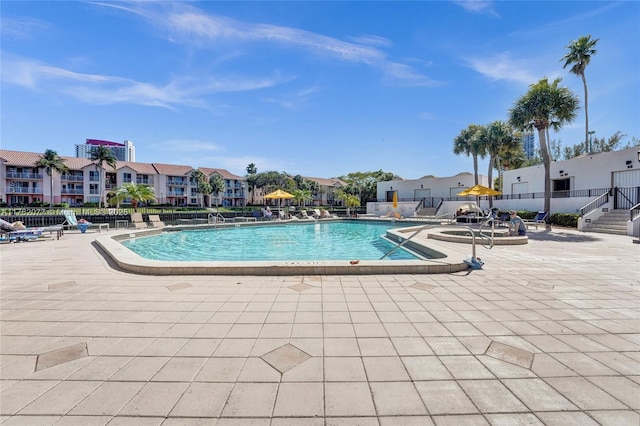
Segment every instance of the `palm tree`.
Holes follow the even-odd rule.
[[[113,168],[114,172],[116,170],[117,160],[112,150],[105,146],[98,146],[91,149],[89,158],[96,166],[96,170],[99,174],[99,206],[104,202],[107,203],[104,199],[104,184],[106,179],[103,175],[104,168],[103,165],[105,163]]]
[[[521,147],[520,136],[514,132],[509,124],[501,121],[495,121],[483,129],[481,140],[484,150],[489,157],[488,174],[488,185],[492,188],[492,172],[494,168],[500,169],[499,155],[502,150]],[[489,197],[489,206],[493,208],[493,197]]]
[[[250,163],[246,169],[247,174],[246,176],[246,180],[248,187],[249,192],[250,190],[251,196],[251,204],[254,204],[254,194],[257,181],[257,168],[254,163]]]
[[[312,194],[310,190],[304,189],[297,189],[292,192],[293,198],[298,204],[298,206],[304,206],[304,205],[306,201],[310,201],[312,198]]]
[[[211,187],[211,193],[215,195],[216,200],[215,205],[216,203],[216,211],[218,207],[218,199],[220,192],[223,192],[225,188],[225,183],[221,176],[216,173],[211,176],[209,180],[209,184]]]
[[[208,178],[204,172],[203,173],[200,169],[196,169],[191,172],[190,178],[192,182],[196,184],[196,192],[202,195],[198,196],[199,200],[197,205],[202,206],[204,199],[204,194],[209,192],[211,188],[208,182]]]
[[[53,206],[53,173],[54,171],[60,174],[67,173],[69,169],[65,162],[65,160],[58,155],[56,151],[49,149],[47,149],[43,155],[41,155],[35,164],[36,167],[45,169],[45,171],[49,177],[50,185],[50,210]]]
[[[550,212],[551,185],[550,174],[550,151],[547,139],[547,128],[553,128],[556,132],[565,124],[571,123],[575,117],[579,102],[577,96],[567,88],[558,86],[561,81],[560,77],[550,84],[546,76],[537,83],[531,85],[529,91],[518,99],[510,111],[510,124],[520,131],[531,131],[535,128],[537,130],[540,143],[540,150],[544,167],[544,211]],[[550,224],[547,220],[546,229],[550,230]]]
[[[474,175],[476,186],[478,183],[478,155],[483,159],[486,155],[482,141],[482,137],[483,127],[475,124],[470,124],[467,128],[462,130],[454,140],[454,147],[453,152],[458,155],[463,154],[473,157]]]
[[[348,218],[350,215],[350,207],[356,207],[360,206],[360,199],[356,196],[348,193],[341,189],[337,190],[337,199],[343,201],[346,208],[346,214]]]
[[[111,198],[115,199],[119,207],[119,202],[127,199],[131,199],[131,204],[135,211],[137,211],[138,204],[141,202],[152,201],[156,199],[153,187],[146,184],[125,183],[115,191],[115,196]]]
[[[595,46],[600,39],[591,39],[591,35],[579,37],[577,40],[573,40],[566,48],[569,50],[561,60],[565,62],[563,69],[571,65],[570,72],[581,77],[583,83],[584,91],[585,130],[585,152],[588,154],[591,148],[589,145],[589,132],[588,109],[588,92],[585,74],[585,70],[591,59],[591,57],[597,53]]]

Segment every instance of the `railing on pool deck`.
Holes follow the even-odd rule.
[[[207,218],[208,224],[212,224],[216,225],[220,222],[224,224],[226,220],[224,216],[219,213],[213,214],[214,213],[209,213]]]
[[[436,227],[441,225],[439,225],[428,224],[421,227],[410,236],[399,244],[395,246],[381,257],[379,260],[383,260],[384,258],[388,256],[396,250],[401,247],[419,233],[426,229]]]

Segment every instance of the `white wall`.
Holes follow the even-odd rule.
[[[621,151],[607,152],[577,157],[566,161],[552,162],[550,168],[550,176],[552,180],[571,178],[570,190],[610,188],[612,184],[612,172],[625,171],[640,168],[640,162],[638,158],[639,147],[633,147]],[[516,194],[526,192],[544,192],[544,168],[541,164],[534,166],[514,170],[504,171],[504,194]],[[640,186],[640,179],[636,182],[630,182],[630,186]]]
[[[377,185],[377,200],[385,200],[387,191],[398,191],[398,200],[412,200],[421,198],[420,195],[416,195],[416,191],[430,190],[430,197],[441,197],[448,198],[474,185],[475,185],[474,175],[468,172],[464,172],[450,177],[441,177],[429,176],[413,180],[399,180],[379,182]],[[479,183],[487,187],[487,177],[483,175],[479,175]]]

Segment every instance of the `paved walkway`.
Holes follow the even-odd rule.
[[[1,298],[0,419],[3,425],[272,425],[556,425],[638,425],[640,421],[640,246],[627,237],[558,230],[531,232],[529,245],[478,249],[484,269],[443,275],[252,277],[197,276],[139,276],[114,270],[90,242],[99,234],[66,233],[61,240],[0,245]]]

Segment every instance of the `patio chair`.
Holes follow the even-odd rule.
[[[132,213],[130,214],[131,222],[136,229],[146,229],[148,226],[146,222],[145,222],[143,218],[142,213]]]
[[[83,219],[78,220],[74,211],[72,210],[62,210],[65,220],[62,224],[62,226],[75,227],[80,230],[81,233],[85,233],[89,227],[97,227],[99,233],[102,229],[106,229],[107,233],[109,230],[109,223],[93,223]]]
[[[301,219],[311,219],[308,215],[307,211],[305,210],[301,210],[298,216]]]
[[[316,219],[320,219],[322,217],[321,213],[319,209],[313,209],[312,211],[311,209],[312,215],[312,217]]]
[[[523,221],[529,229],[529,225],[535,225],[536,231],[538,228],[538,224],[541,224],[546,225],[546,220],[548,216],[548,212],[543,211],[539,211],[533,219],[523,220]]]
[[[160,219],[159,215],[149,215],[149,222],[152,227],[161,228],[165,227],[165,223]]]

